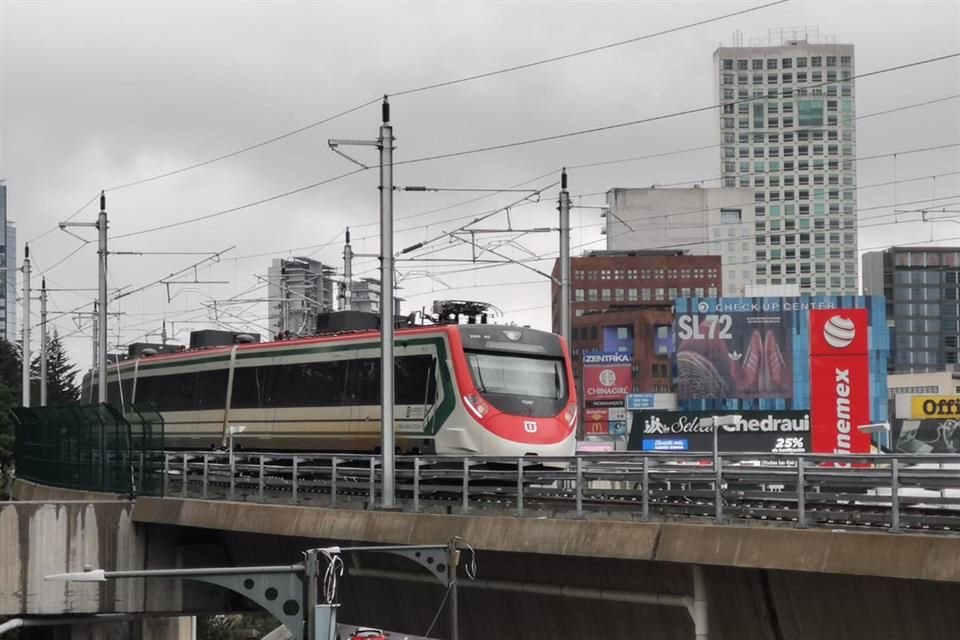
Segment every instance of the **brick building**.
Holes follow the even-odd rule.
[[[582,358],[584,352],[596,351],[629,353],[632,359],[632,392],[668,392],[672,390],[670,365],[674,299],[683,296],[717,296],[722,290],[721,256],[689,255],[681,251],[639,251],[598,251],[571,258],[571,354],[578,388],[582,379]],[[554,283],[552,289],[552,323],[554,332],[560,332],[559,285]],[[555,261],[553,276],[559,278],[559,261]]]

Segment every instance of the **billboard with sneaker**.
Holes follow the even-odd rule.
[[[790,398],[793,394],[792,330],[793,324],[791,315],[761,310],[677,314],[675,319],[677,384],[678,399],[735,398]]]
[[[890,347],[884,298],[880,296],[803,296],[799,297],[761,297],[679,298],[675,300],[673,375],[679,411],[812,410],[817,389],[811,365],[811,335],[819,341],[845,336],[850,329],[840,321],[850,314],[834,313],[824,316],[829,320],[838,315],[838,320],[828,327],[824,324],[811,333],[811,316],[818,312],[863,309],[866,315],[866,328],[860,327],[858,337],[866,342],[867,371],[856,378],[857,391],[869,399],[869,422],[886,422],[888,414],[886,372]]]

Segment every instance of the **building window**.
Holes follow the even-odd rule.
[[[575,300],[578,302],[583,302],[584,300],[584,290],[579,288],[575,290]]]

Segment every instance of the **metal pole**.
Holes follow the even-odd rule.
[[[459,559],[459,550],[457,549],[455,540],[451,540],[449,545],[448,568],[448,577],[450,592],[451,638],[451,640],[459,640],[459,623],[457,573],[457,567]]]
[[[392,155],[394,142],[388,101],[385,96],[382,106],[382,122],[378,144],[380,151],[381,246],[380,252],[381,268],[381,369],[382,467],[382,508],[393,508],[395,504],[394,475],[394,452],[395,448],[394,419],[394,314],[393,201]]]
[[[352,259],[353,255],[350,240],[350,231],[348,227],[346,230],[346,240],[343,253],[344,263],[344,292],[342,309],[347,311],[351,310],[352,286]]]
[[[695,564],[692,568],[693,585],[694,589],[692,616],[694,624],[695,636],[696,640],[708,640],[709,636],[708,602],[707,598],[705,581],[702,566]]]
[[[98,302],[94,301],[93,305],[92,326],[92,344],[93,350],[91,371],[92,373],[98,371],[99,353],[98,339],[99,333],[99,319]],[[92,395],[88,400],[92,403]]]
[[[28,245],[26,245],[23,266],[23,304],[22,337],[22,404],[25,408],[31,405],[30,388],[30,363],[31,359],[30,340],[30,334],[31,314],[30,310],[31,294],[30,288],[31,268]]]
[[[42,282],[40,303],[41,305],[41,349],[40,358],[40,406],[47,406],[47,368],[48,364],[47,323],[47,293],[45,279],[43,277]]]
[[[419,457],[415,457],[414,460],[413,496],[413,510],[415,513],[419,512],[420,488],[420,471],[421,461]]]
[[[891,531],[895,532],[899,532],[900,528],[899,486],[899,476],[898,459],[894,457],[891,460],[890,473],[891,471]]]
[[[561,334],[570,349],[571,332],[570,295],[570,199],[567,187],[567,174],[564,167],[561,177],[561,188],[559,200],[560,224],[560,317]]]
[[[523,458],[517,458],[517,515],[522,517],[524,508],[523,502],[524,500],[523,490],[524,492],[524,481],[523,474],[524,476]]]
[[[107,214],[105,208],[105,194],[101,191],[100,200],[100,210],[98,218],[97,227],[99,234],[99,246],[98,250],[99,262],[99,308],[98,341],[99,358],[98,363],[98,402],[102,404],[107,401],[107,346],[108,342],[107,331],[107,259],[108,255],[107,242]]]
[[[643,462],[641,482],[642,510],[642,520],[649,520],[649,493],[650,489],[649,484],[649,467],[651,460],[649,457],[644,457]]]
[[[469,510],[469,460],[465,457],[462,461],[462,512],[465,513]]]
[[[798,525],[801,529],[806,527],[805,488],[805,477],[804,460],[803,456],[798,456],[797,461],[797,495]]]
[[[715,474],[715,516],[718,523],[722,522],[722,470],[719,452],[718,431],[718,418],[714,415],[713,422],[713,463]]]
[[[576,461],[575,497],[576,505],[576,513],[578,517],[582,516],[582,509],[583,489],[582,485],[583,481],[583,468],[582,464],[583,460],[581,456],[577,456]]]

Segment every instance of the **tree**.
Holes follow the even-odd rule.
[[[197,640],[246,640],[254,638],[262,638],[281,624],[267,613],[250,613],[244,614],[197,616]]]
[[[47,406],[59,406],[77,404],[80,399],[80,390],[76,382],[78,371],[76,365],[72,363],[66,353],[58,333],[55,331],[52,338],[48,341],[47,348],[48,359],[47,366]],[[40,390],[40,353],[33,358],[31,365],[31,397],[39,399]]]
[[[16,347],[5,340],[0,339],[0,499],[5,499],[7,483],[13,466],[13,454],[14,424],[10,412],[12,408],[21,405],[21,365],[20,354]]]

